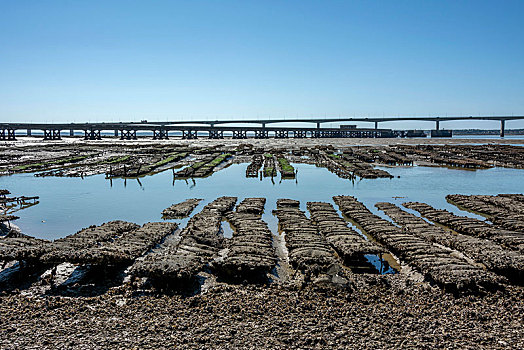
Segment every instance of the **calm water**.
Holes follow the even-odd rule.
[[[455,139],[511,139],[520,140],[524,139],[524,135],[506,135],[505,137],[501,138],[500,136],[496,135],[453,135],[452,138]]]
[[[212,200],[223,195],[237,196],[241,200],[246,197],[262,196],[267,198],[265,217],[273,232],[277,231],[276,218],[270,213],[276,206],[276,199],[286,197],[300,200],[304,211],[307,201],[327,201],[332,203],[332,196],[340,194],[355,196],[377,213],[373,205],[379,201],[391,201],[397,203],[408,201],[421,201],[466,215],[445,201],[445,195],[454,193],[473,194],[524,193],[524,170],[498,168],[473,171],[426,167],[412,167],[384,168],[396,177],[392,179],[369,179],[354,182],[339,178],[325,169],[303,164],[293,164],[298,170],[297,180],[263,179],[244,178],[247,164],[235,164],[205,179],[173,181],[172,172],[168,171],[136,180],[106,180],[103,175],[88,177],[84,179],[76,178],[35,177],[30,174],[23,174],[0,177],[0,188],[7,188],[15,195],[40,196],[40,204],[18,212],[21,219],[15,222],[24,232],[40,238],[55,239],[75,232],[84,227],[117,219],[127,220],[141,224],[150,221],[161,221],[161,210],[176,202],[195,197],[204,199],[196,211]],[[183,224],[187,220],[177,220]]]

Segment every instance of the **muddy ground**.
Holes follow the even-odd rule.
[[[321,278],[306,284],[286,277],[269,284],[225,283],[204,272],[207,281],[197,287],[166,291],[123,277],[122,271],[107,275],[107,281],[98,281],[96,293],[92,293],[91,276],[84,277],[86,283],[78,288],[75,278],[87,271],[66,262],[53,282],[55,286],[68,285],[77,292],[51,288],[45,272],[37,283],[21,280],[19,289],[4,289],[0,294],[0,349],[27,349],[168,348],[341,348],[409,348],[524,349],[524,288],[521,280],[501,284],[504,287],[482,290],[478,293],[450,293],[436,283],[425,280],[411,265],[403,266],[400,273],[389,275],[352,273],[343,285],[323,284]],[[207,140],[129,141],[86,141],[75,139],[45,143],[35,137],[5,144],[4,151],[16,147],[39,147],[94,145],[107,149],[96,155],[89,154],[94,160],[78,159],[79,164],[103,173],[115,169],[118,160],[135,150],[120,151],[130,145],[151,146],[176,145],[194,148],[211,148],[217,145],[233,148],[248,143],[263,149],[290,147],[296,148],[331,144],[334,148],[352,145],[445,145],[468,144],[524,144],[524,140],[396,139]],[[167,162],[157,152],[144,155],[145,165],[160,164],[159,168],[176,165],[180,162],[196,163],[205,159],[209,165],[219,156],[213,148],[207,154],[197,152],[194,159],[181,158]],[[509,217],[516,219],[514,206],[503,210],[497,206],[494,211],[506,226]],[[322,161],[350,166],[348,158],[341,159],[324,150]],[[442,162],[470,159],[455,148]],[[514,163],[506,162],[511,167],[523,164],[522,153],[518,150],[510,154]],[[253,157],[236,150],[235,161],[249,162]],[[419,235],[418,241],[424,240],[429,233],[415,225],[412,232]],[[221,160],[208,168],[216,172],[228,163]],[[503,248],[521,252],[512,240]],[[72,160],[71,150],[58,150],[62,156]],[[430,149],[431,155],[442,156],[443,150]],[[174,157],[183,154],[185,150],[168,153]],[[511,223],[517,231],[522,220]],[[470,198],[468,204],[477,205],[478,199]],[[272,239],[287,240],[287,234]],[[399,152],[384,153],[399,157]],[[416,263],[418,258],[404,260]],[[281,250],[288,252],[280,241]],[[476,161],[488,161],[479,156]],[[481,253],[477,259],[487,259]],[[475,242],[485,244],[479,237]],[[457,249],[467,251],[458,244]],[[485,166],[472,162],[473,166]],[[442,270],[449,268],[443,263]],[[398,228],[393,233],[401,234]]]
[[[256,139],[252,138],[244,139],[233,139],[229,138],[219,139],[208,139],[204,137],[194,140],[183,140],[179,137],[172,137],[168,140],[154,140],[150,137],[139,137],[138,140],[121,140],[117,138],[106,137],[101,140],[84,140],[82,136],[73,138],[65,137],[61,140],[44,140],[40,137],[17,137],[17,141],[1,141],[0,145],[46,144],[78,143],[83,144],[132,144],[136,143],[155,144],[168,144],[173,143],[189,145],[212,145],[228,143],[238,144],[243,143],[249,143],[258,146],[283,146],[292,144],[308,146],[311,145],[324,145],[328,144],[337,145],[388,145],[405,144],[409,145],[428,144],[442,145],[461,144],[524,144],[524,139],[500,138],[473,138],[469,139],[465,138],[353,138],[329,138],[325,139],[317,138],[310,138],[296,139],[292,138],[284,139]]]
[[[4,349],[70,348],[76,349],[121,348],[131,349],[166,348],[250,348],[311,348],[348,349],[407,348],[516,349],[524,347],[523,329],[524,295],[522,289],[510,287],[504,293],[500,292],[480,297],[474,296],[455,297],[427,284],[412,285],[396,275],[361,290],[352,291],[309,288],[302,290],[275,285],[268,287],[219,284],[204,293],[193,296],[171,295],[134,295],[131,291],[120,288],[95,298],[31,297],[18,294],[0,297],[0,347]]]
[[[207,139],[154,141],[145,138],[135,141],[101,140],[97,141],[85,141],[77,139],[49,142],[27,138],[20,141],[0,144],[0,176],[21,173],[33,173],[37,176],[82,177],[104,173],[107,178],[119,177],[132,178],[145,176],[171,169],[174,178],[192,178],[207,177],[233,163],[250,163],[245,176],[256,177],[261,170],[263,175],[273,177],[280,173],[283,178],[295,178],[295,170],[291,163],[305,163],[323,167],[345,179],[393,177],[386,171],[375,168],[376,165],[397,166],[421,165],[476,169],[484,169],[493,167],[524,168],[524,148],[509,143],[519,140],[475,140],[435,139],[416,140],[412,139],[282,139],[212,140]]]

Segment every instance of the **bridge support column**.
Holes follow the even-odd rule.
[[[301,130],[294,130],[293,133],[293,137],[296,138],[305,138],[306,136],[306,132]]]
[[[221,130],[210,130],[209,133],[209,139],[223,139],[223,131]]]
[[[52,129],[44,129],[44,140],[61,140],[61,132],[60,130]]]
[[[439,129],[440,124],[439,126],[439,120],[436,120],[436,129],[438,132]]]
[[[86,128],[85,132],[85,136],[84,139],[87,140],[101,140],[101,132],[102,131],[93,129],[87,130]]]
[[[70,137],[74,137],[74,130],[72,129],[70,129],[70,134],[69,135]]]
[[[316,124],[316,128],[319,129],[320,129],[320,124],[322,123],[318,122]]]
[[[0,129],[0,140],[5,140],[14,141],[16,140],[15,133],[15,129],[11,129],[7,128],[9,129]]]
[[[264,130],[255,130],[255,139],[266,139],[270,136],[269,135],[268,131]]]
[[[289,137],[289,132],[286,130],[276,130],[275,133],[275,138],[280,138],[278,139],[287,138]]]
[[[32,130],[31,129],[27,129],[27,136],[31,136]]]
[[[136,130],[126,130],[122,129],[121,131],[120,129],[121,135],[121,140],[136,140],[137,138],[136,134]]]
[[[247,139],[247,131],[243,130],[233,130],[233,139]]]
[[[114,132],[114,136],[117,137],[119,136],[119,134],[118,130],[115,130]]]
[[[182,133],[183,133],[182,138],[185,139],[197,139],[197,131],[195,130],[183,130]]]
[[[505,135],[505,120],[500,120],[501,123],[500,128],[500,137],[504,137]]]
[[[153,140],[155,140],[160,139],[158,140],[168,139],[168,134],[167,130],[163,129],[155,130],[157,129],[153,130]]]
[[[377,129],[378,129],[378,121],[375,121],[374,124],[374,128]]]

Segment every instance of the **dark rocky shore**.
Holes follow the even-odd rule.
[[[454,296],[428,284],[407,285],[399,274],[366,281],[366,288],[353,291],[312,287],[300,289],[275,285],[267,287],[218,284],[203,293],[194,296],[170,295],[137,295],[123,287],[94,298],[76,297],[34,297],[17,294],[0,296],[1,330],[0,347],[4,349],[41,348],[95,349],[100,348],[280,348],[407,348],[516,349],[524,347],[523,327],[524,293],[521,287],[508,287],[505,291],[481,296]]]

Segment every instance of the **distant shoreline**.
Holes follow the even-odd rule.
[[[442,128],[442,130],[452,130],[454,135],[492,135],[496,136],[500,135],[500,129],[464,129]],[[524,135],[524,129],[505,129],[505,136],[516,135]],[[393,130],[420,130],[426,132],[428,135],[431,130],[429,129],[417,129],[419,128],[412,129],[406,128],[404,129],[390,129]],[[151,133],[147,131],[138,131],[136,136],[150,136]],[[113,136],[114,132],[103,131],[100,135],[107,136]],[[42,136],[44,132],[38,131],[34,131],[31,136]],[[21,131],[16,133],[16,137],[22,137],[26,136],[25,132]],[[84,136],[84,133],[80,131],[76,131],[73,136]]]
[[[498,135],[500,134],[500,130],[498,129],[453,129],[454,136],[455,135]],[[524,129],[506,129],[505,132],[506,135],[524,135]]]

